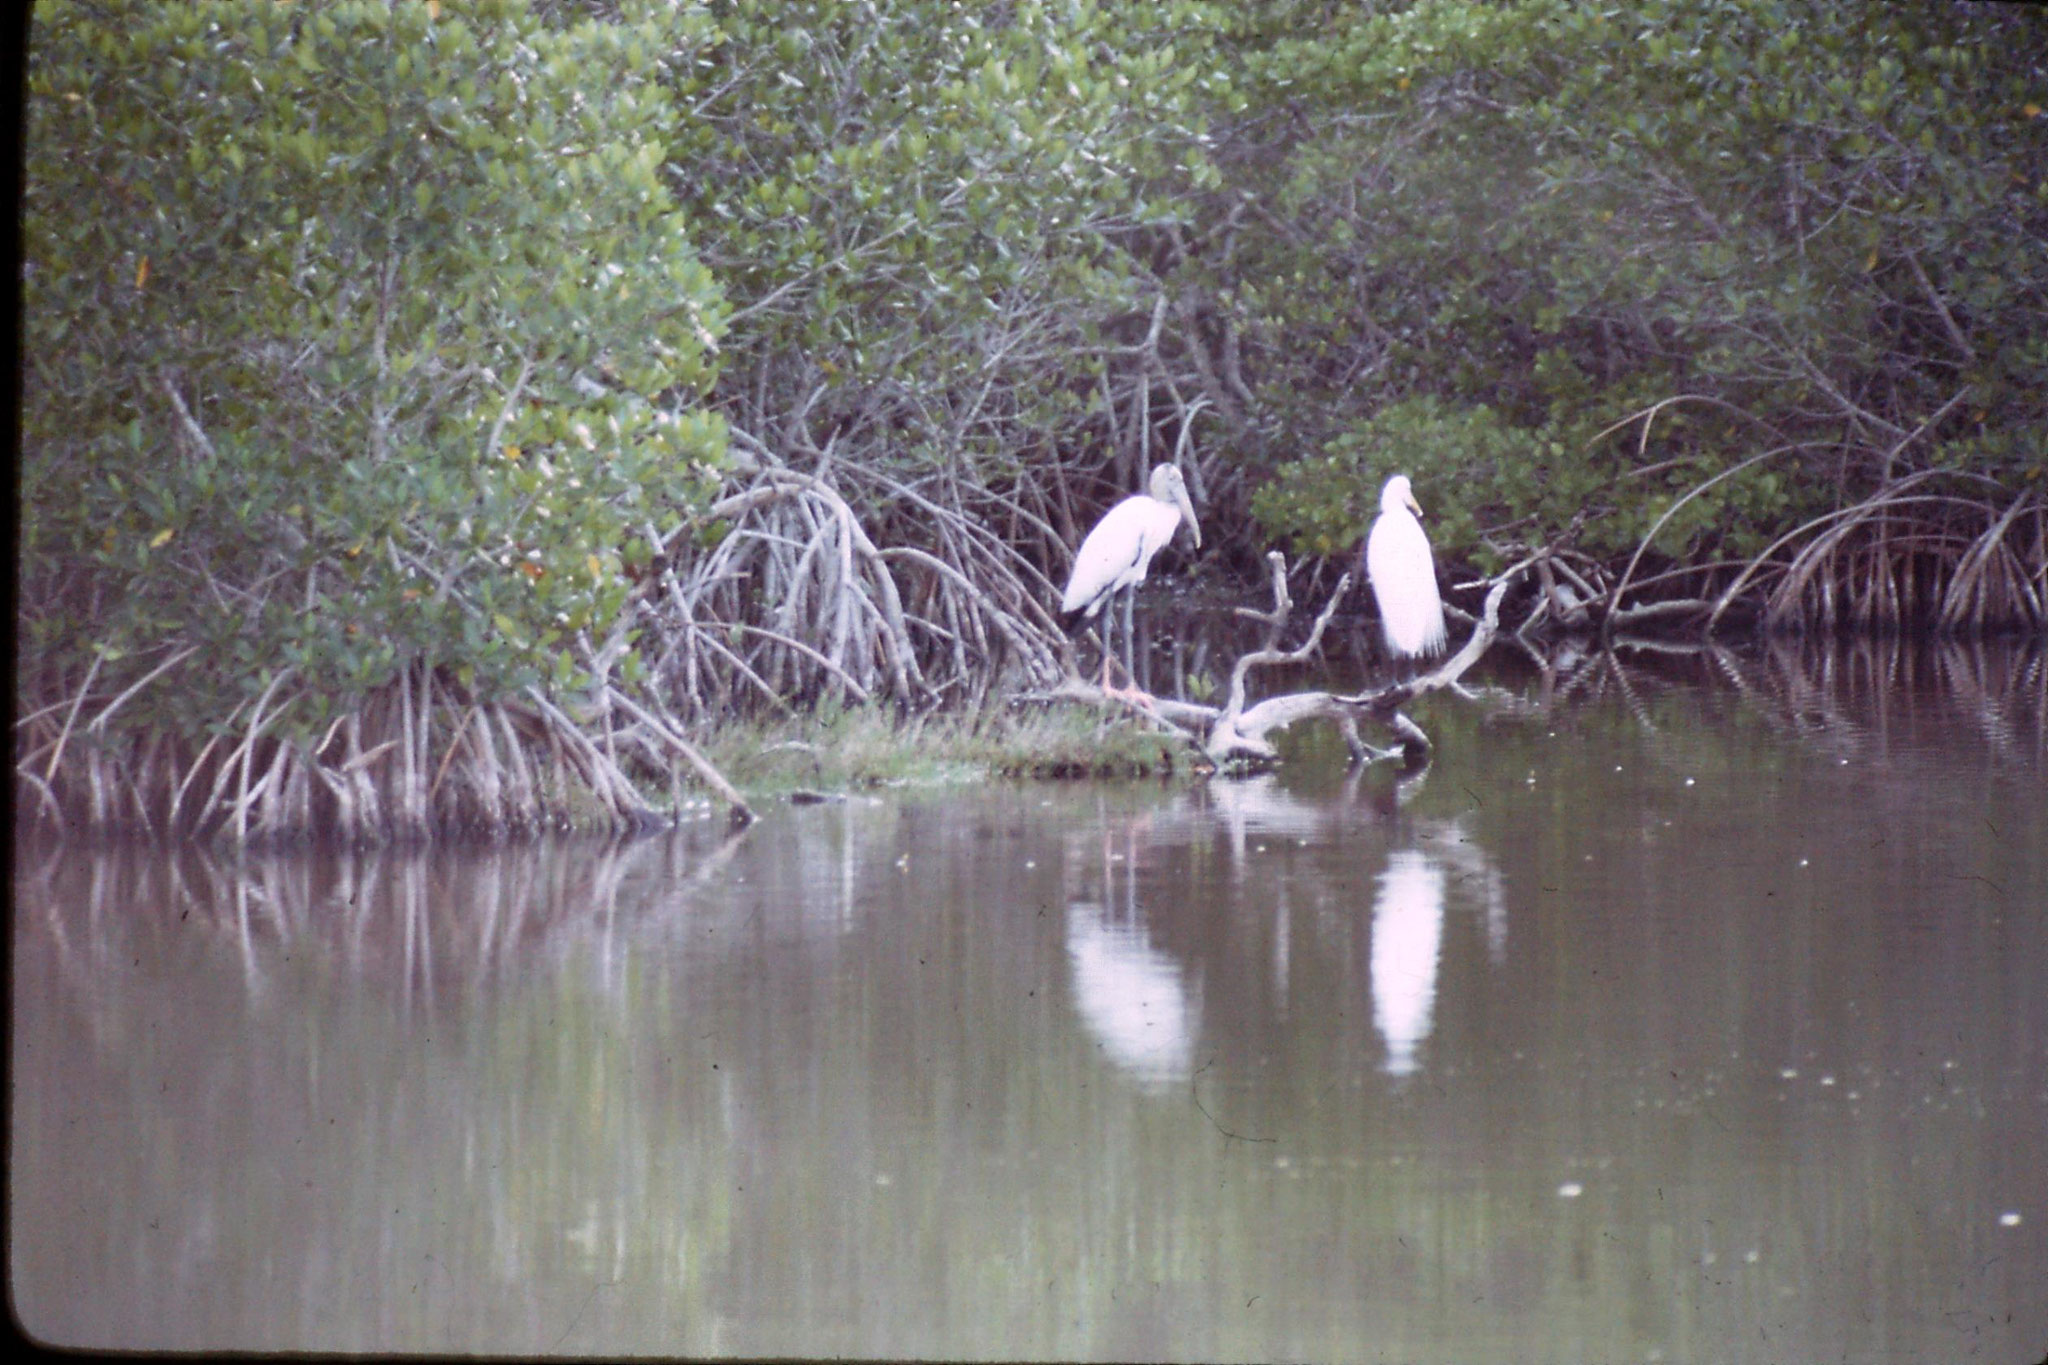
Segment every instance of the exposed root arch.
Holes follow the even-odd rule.
[[[2001,507],[1993,500],[1919,489],[1952,472],[1929,470],[1902,478],[1884,491],[1811,520],[1776,540],[1744,568],[1719,595],[1707,622],[1710,630],[1753,582],[1767,577],[1774,582],[1763,603],[1766,625],[1830,629],[1842,625],[1895,628],[1925,625],[1947,632],[2012,628],[2048,629],[2048,510],[2029,489]],[[1776,556],[1804,539],[1786,561]]]
[[[819,472],[800,471],[774,457],[763,443],[739,432],[741,487],[713,504],[703,520],[716,539],[683,528],[662,541],[664,568],[642,615],[659,690],[680,713],[694,721],[716,721],[759,706],[885,700],[905,709],[980,699],[1006,671],[1041,680],[1056,675],[1064,636],[1044,602],[1050,596],[1042,573],[960,498],[910,485],[820,451]]]

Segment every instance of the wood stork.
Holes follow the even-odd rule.
[[[1379,611],[1386,645],[1394,657],[1431,655],[1445,647],[1447,632],[1430,546],[1418,518],[1422,510],[1414,498],[1408,476],[1395,474],[1383,487],[1380,514],[1369,533],[1364,554],[1365,566]]]
[[[1124,592],[1124,660],[1126,676],[1136,687],[1132,663],[1132,619],[1135,588],[1144,581],[1153,556],[1173,539],[1183,519],[1191,528],[1197,548],[1201,542],[1200,531],[1181,472],[1175,465],[1158,465],[1151,471],[1148,494],[1135,495],[1115,504],[1089,532],[1076,555],[1060,607],[1064,614],[1080,613],[1084,619],[1094,618],[1118,591]],[[1112,611],[1103,614],[1103,690],[1115,696],[1138,697],[1143,694],[1112,689],[1110,675]]]

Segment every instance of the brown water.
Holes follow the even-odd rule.
[[[729,843],[707,817],[671,837],[617,847],[572,841],[497,853],[250,859],[16,845],[9,1237],[13,1311],[30,1334],[67,1346],[336,1351],[1539,1361],[2038,1360],[2048,1348],[2048,806],[2040,655],[1897,661],[1624,658],[1422,708],[1440,755],[1420,781],[1346,772],[1328,736],[1303,740],[1279,776],[1234,783],[946,787],[777,811]]]

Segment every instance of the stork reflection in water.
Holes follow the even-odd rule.
[[[1191,1071],[1200,1010],[1199,993],[1179,959],[1155,944],[1137,900],[1138,850],[1136,824],[1125,828],[1125,856],[1114,855],[1109,829],[1103,831],[1101,899],[1071,898],[1067,908],[1066,940],[1074,1009],[1100,1052],[1147,1091],[1159,1092],[1188,1077]]]

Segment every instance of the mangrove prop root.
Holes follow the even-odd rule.
[[[434,679],[415,665],[372,696],[367,706],[338,718],[316,744],[292,736],[285,724],[305,700],[286,672],[236,712],[235,725],[194,749],[160,735],[102,735],[87,725],[70,724],[69,745],[54,769],[47,762],[80,707],[69,704],[17,729],[16,802],[26,817],[56,830],[194,837],[240,846],[316,841],[350,844],[417,843],[448,835],[494,839],[551,828],[577,827],[636,833],[668,822],[640,793],[645,789],[677,794],[681,772],[728,804],[735,829],[754,818],[746,802],[663,710],[601,686],[601,722],[579,722],[537,690],[520,701],[476,702],[450,679]],[[87,707],[106,704],[105,696],[83,699]]]

